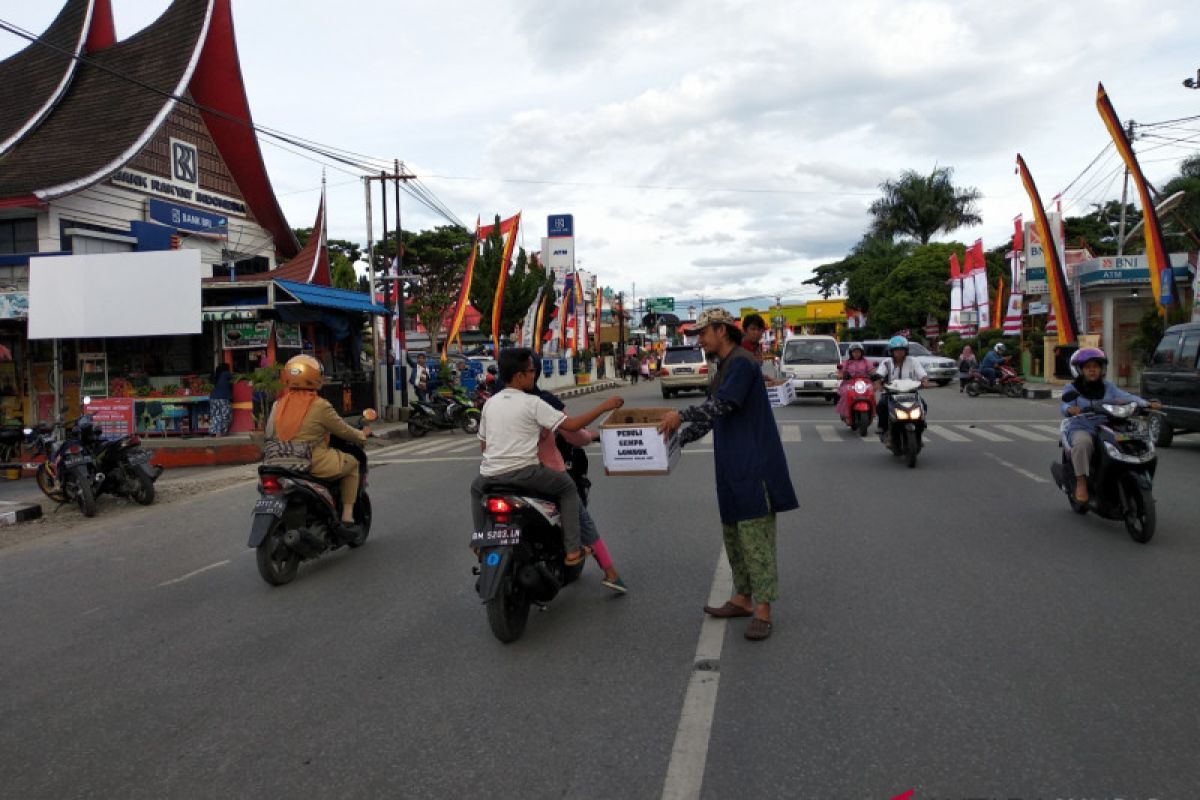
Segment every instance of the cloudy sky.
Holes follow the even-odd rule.
[[[999,245],[1028,203],[1012,168],[1016,152],[1023,153],[1046,199],[1067,187],[1109,140],[1094,108],[1096,82],[1103,79],[1121,118],[1148,122],[1200,115],[1200,93],[1180,86],[1200,65],[1192,3],[1175,0],[1024,2],[844,0],[834,3],[764,0],[615,0],[608,2],[501,0],[424,3],[389,0],[295,0],[286,4],[233,0],[244,75],[257,123],[382,159],[401,158],[462,221],[524,211],[523,245],[538,249],[548,213],[575,214],[577,258],[605,284],[642,296],[739,298],[780,293],[798,299],[812,266],[844,256],[869,224],[866,210],[880,181],[903,170],[953,166],[958,183],[981,189],[983,226],[954,236]],[[295,227],[312,224],[322,166],[265,144],[265,158],[285,211]],[[363,189],[353,175],[329,169],[330,236],[365,241]],[[1138,142],[1151,181],[1169,177],[1182,157],[1200,150],[1200,123],[1193,121]],[[1111,152],[1065,195],[1068,214],[1121,192],[1117,164]],[[0,0],[0,18],[40,33],[60,8],[59,0]],[[168,5],[167,0],[112,0],[121,38],[148,24]],[[427,227],[442,222],[412,201],[404,202],[405,227]],[[0,58],[23,43],[0,32]]]

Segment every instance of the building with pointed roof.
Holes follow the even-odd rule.
[[[0,362],[0,391],[9,412],[41,418],[42,368],[53,359],[45,342],[26,340],[30,257],[143,252],[175,248],[198,250],[205,276],[202,289],[204,334],[190,337],[145,337],[133,347],[109,340],[68,343],[63,363],[68,383],[81,351],[106,350],[108,372],[120,375],[158,372],[164,381],[190,372],[206,373],[221,359],[240,372],[274,360],[276,348],[308,346],[331,357],[337,342],[353,335],[360,313],[378,313],[367,299],[326,296],[330,281],[323,194],[312,239],[302,249],[282,212],[265,168],[241,72],[230,0],[174,0],[156,21],[126,39],[117,40],[110,0],[68,0],[46,30],[0,66],[0,224],[0,344],[15,352],[14,362]],[[258,350],[244,345],[256,337],[225,337],[227,323],[287,328],[286,334],[264,336]],[[315,285],[301,300],[274,281]],[[307,303],[321,310],[306,318],[296,308]],[[285,325],[278,308],[284,306],[293,322]]]

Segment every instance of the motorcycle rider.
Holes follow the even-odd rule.
[[[855,379],[869,376],[872,371],[872,364],[865,358],[863,345],[857,342],[849,344],[847,360],[841,365],[842,380],[838,388],[837,414],[844,419],[849,417],[848,396],[849,387]]]
[[[999,379],[998,367],[1007,361],[1006,352],[1006,347],[1003,342],[997,342],[989,352],[984,357],[980,365],[980,372],[992,385]]]
[[[880,441],[891,447],[887,434],[889,422],[888,399],[887,393],[881,391],[883,385],[898,380],[919,380],[922,388],[928,388],[927,373],[919,362],[908,358],[909,346],[908,340],[903,336],[897,335],[890,338],[887,345],[890,356],[882,360],[874,371],[874,382],[876,391],[879,395],[876,412]]]
[[[499,358],[499,374],[505,388],[491,397],[482,408],[478,434],[481,444],[482,460],[479,473],[471,485],[473,523],[476,531],[482,531],[486,521],[482,500],[491,485],[506,484],[555,497],[559,505],[567,567],[578,565],[588,554],[581,549],[579,498],[577,487],[569,475],[543,466],[538,457],[539,436],[542,429],[572,431],[582,430],[606,412],[622,407],[624,400],[618,397],[608,399],[584,414],[572,417],[556,410],[539,397],[526,393],[534,386],[536,373],[530,348],[515,348],[502,351]]]
[[[365,444],[369,435],[369,427],[358,430],[346,424],[329,402],[316,394],[323,381],[323,368],[319,361],[310,355],[297,355],[285,363],[281,376],[286,392],[274,404],[267,422],[265,434],[267,438],[285,442],[310,443],[312,448],[310,476],[326,480],[338,478],[342,507],[340,533],[344,538],[353,538],[362,534],[361,527],[354,522],[353,514],[359,483],[359,462],[354,456],[330,447],[328,441],[330,433],[350,442]]]
[[[1095,447],[1095,434],[1102,419],[1085,413],[1103,403],[1134,403],[1143,408],[1159,409],[1162,405],[1157,401],[1148,401],[1121,389],[1104,378],[1108,361],[1103,349],[1095,348],[1081,348],[1073,354],[1069,362],[1073,383],[1062,393],[1061,414],[1070,419],[1065,433],[1070,446],[1072,463],[1076,478],[1074,497],[1077,503],[1086,503],[1089,498],[1087,480]]]

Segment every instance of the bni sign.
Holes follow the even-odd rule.
[[[552,238],[563,237],[573,237],[573,215],[569,214],[560,214],[556,215],[549,215],[547,219],[547,225],[548,237]]]

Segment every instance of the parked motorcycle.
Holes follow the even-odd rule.
[[[410,436],[418,438],[433,430],[460,428],[468,434],[476,434],[479,428],[480,409],[476,407],[474,401],[459,387],[455,387],[449,395],[437,395],[426,402],[416,401],[411,404],[408,425]]]
[[[1079,504],[1074,495],[1076,480],[1067,435],[1068,419],[1061,424],[1060,461],[1051,465],[1051,472],[1055,482],[1065,493],[1073,511],[1084,515],[1090,510],[1104,518],[1122,520],[1130,536],[1138,543],[1148,543],[1155,533],[1156,515],[1152,486],[1157,463],[1157,456],[1145,412],[1134,403],[1103,403],[1098,410],[1084,411],[1102,421],[1096,432],[1097,440],[1088,478],[1088,502]]]
[[[867,435],[876,407],[875,395],[872,383],[864,375],[843,382],[840,388],[838,405],[839,415],[849,428],[856,430],[862,438]]]
[[[361,533],[351,538],[343,538],[339,524],[341,519],[340,479],[318,479],[305,472],[295,472],[279,466],[263,465],[259,467],[259,498],[253,509],[253,520],[248,546],[256,550],[257,567],[261,577],[274,587],[294,581],[301,562],[311,560],[340,547],[358,548],[364,544],[369,534],[372,518],[371,504],[368,492],[368,461],[362,446],[331,435],[329,445],[353,456],[359,461],[359,485],[354,510],[354,520],[361,528]],[[356,427],[377,419],[377,413],[372,409],[366,409]]]
[[[136,435],[127,435],[112,439],[104,439],[102,430],[92,422],[91,416],[86,414],[80,418],[78,425],[80,440],[87,452],[93,458],[95,467],[92,476],[92,488],[95,495],[107,493],[117,496],[128,497],[142,505],[151,505],[156,498],[155,482],[164,469],[150,464],[152,452],[140,446],[140,438]],[[91,397],[84,397],[84,405],[90,407]]]
[[[479,555],[479,565],[472,570],[477,577],[476,590],[487,611],[488,623],[495,637],[503,643],[514,642],[524,631],[532,603],[543,606],[553,600],[562,587],[576,580],[583,571],[583,563],[566,566],[559,510],[554,500],[539,496],[519,487],[494,486],[484,497],[486,522],[482,531],[473,532],[470,545]]]
[[[923,446],[922,435],[926,427],[925,410],[919,395],[920,381],[901,379],[883,386],[888,402],[889,423],[887,433],[893,454],[906,459],[909,468],[915,468],[918,455]]]
[[[24,429],[26,439],[45,460],[38,465],[36,476],[38,486],[48,498],[60,504],[75,502],[86,518],[95,516],[97,509],[94,489],[96,466],[93,458],[80,439],[77,419],[67,424],[61,417],[51,426]]]
[[[1024,380],[1009,364],[1002,364],[997,367],[998,375],[996,380],[989,379],[976,369],[971,372],[965,388],[966,393],[973,398],[985,393],[995,393],[1014,398],[1021,397],[1024,389]]]

